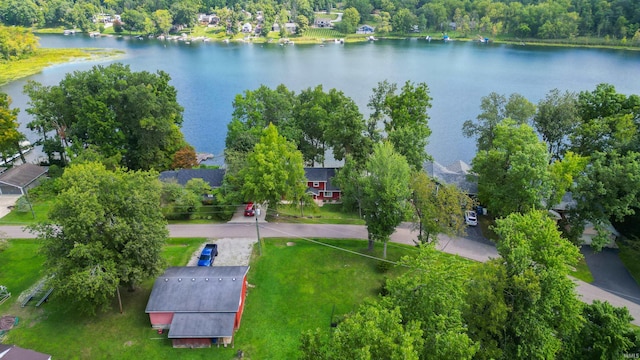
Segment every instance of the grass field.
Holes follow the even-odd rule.
[[[360,218],[357,213],[347,213],[342,210],[342,205],[338,204],[326,204],[321,207],[316,208],[312,210],[305,209],[303,215],[301,215],[299,207],[292,205],[279,205],[275,213],[271,211],[269,213],[268,221],[273,222],[301,223],[310,224],[348,224],[361,225],[365,224],[364,220]]]
[[[0,86],[21,78],[38,73],[47,67],[52,65],[74,61],[83,61],[110,58],[121,55],[124,51],[109,49],[62,49],[42,48],[37,50],[36,54],[26,59],[7,62],[0,62]]]
[[[267,239],[264,256],[252,259],[249,277],[250,288],[241,327],[235,338],[235,348],[189,349],[173,349],[165,334],[161,335],[151,329],[148,317],[144,312],[152,284],[152,278],[134,292],[122,291],[124,314],[119,314],[115,301],[110,312],[94,317],[85,318],[58,310],[61,306],[55,296],[41,308],[30,306],[22,308],[14,302],[17,295],[1,308],[3,314],[17,315],[20,319],[19,325],[9,332],[6,342],[48,353],[59,359],[100,359],[107,358],[168,359],[232,359],[240,348],[245,352],[245,359],[291,359],[297,356],[299,335],[305,330],[319,328],[328,330],[334,306],[336,316],[350,311],[366,298],[376,296],[385,277],[397,275],[403,269],[393,269],[384,274],[379,271],[375,260],[301,240],[293,240],[296,246],[286,246],[292,239]],[[44,258],[31,256],[37,248],[37,242],[26,240],[11,240],[10,249],[0,253],[0,264],[11,263],[12,273],[5,273],[6,266],[0,267],[0,284],[15,277],[11,287],[17,289],[27,288],[37,281]],[[172,239],[162,253],[170,265],[184,265],[188,258],[205,239]],[[366,242],[353,240],[324,240],[320,241],[360,253],[365,251]],[[415,252],[415,247],[393,245],[389,247],[389,259],[396,260],[401,256]],[[380,255],[382,247],[378,244],[374,255]]]
[[[19,212],[15,209],[0,219],[0,225],[28,225],[47,220],[50,209],[53,204],[54,200],[53,198],[43,201],[32,201],[33,213],[31,211],[25,212]]]

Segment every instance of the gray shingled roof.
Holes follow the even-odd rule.
[[[3,360],[50,360],[51,356],[47,354],[37,352],[33,350],[21,348],[15,345],[10,345],[0,344],[0,358]]]
[[[48,169],[49,168],[27,163],[10,169],[0,174],[0,183],[1,183],[21,188],[24,188],[42,176],[47,172]]]
[[[168,338],[206,338],[229,337],[233,336],[233,332],[235,319],[235,313],[176,313],[173,318],[170,329],[168,334]]]
[[[175,181],[179,184],[184,186],[189,180],[196,178],[201,178],[206,182],[214,189],[220,187],[224,178],[225,170],[223,169],[181,169],[179,170],[165,171],[159,174],[159,179],[162,181]]]
[[[244,278],[248,271],[249,266],[215,266],[211,267],[170,267],[155,282],[145,311],[149,313],[154,312],[199,312],[203,313],[210,312],[234,312],[238,310]]]
[[[305,173],[305,177],[306,177],[308,181],[314,182],[327,181],[326,191],[340,191],[340,188],[336,186],[332,183],[332,179],[336,174],[336,168],[304,168]]]

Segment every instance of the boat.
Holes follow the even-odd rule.
[[[367,37],[367,40],[370,41],[376,41],[379,40],[374,37],[374,36],[371,36]]]
[[[426,40],[430,42],[432,40],[431,36],[426,36],[425,40]]]

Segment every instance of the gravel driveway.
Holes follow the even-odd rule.
[[[200,254],[202,250],[207,243],[214,243],[218,245],[218,255],[214,261],[213,266],[248,266],[251,257],[253,246],[258,240],[255,238],[221,238],[219,239],[207,239],[193,254],[187,265],[188,266],[196,266]]]

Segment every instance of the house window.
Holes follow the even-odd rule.
[[[331,192],[325,192],[324,195],[326,197],[332,197],[333,195],[333,193]]]
[[[313,182],[313,187],[319,187],[319,182]]]

